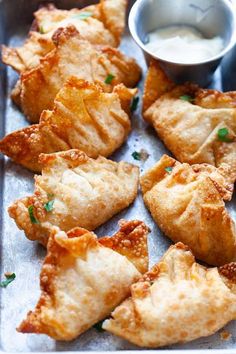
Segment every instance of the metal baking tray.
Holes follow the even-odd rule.
[[[40,293],[39,284],[39,274],[42,262],[45,255],[45,249],[35,242],[30,242],[16,226],[12,219],[8,216],[7,207],[16,199],[32,193],[34,184],[32,173],[1,155],[0,160],[0,188],[1,198],[0,202],[1,244],[1,279],[5,272],[16,272],[16,279],[7,289],[1,289],[0,311],[1,325],[1,337],[0,352],[21,352],[100,351],[140,350],[141,349],[125,341],[106,332],[99,333],[96,329],[92,328],[72,342],[57,342],[44,335],[27,335],[18,333],[15,329],[29,310],[34,308]],[[111,158],[118,161],[123,160],[139,165],[142,173],[154,164],[163,154],[168,152],[156,135],[153,129],[144,122],[141,115],[141,109],[140,105],[132,118],[132,132],[127,141]],[[37,0],[0,0],[0,43],[16,46],[22,43],[29,29],[33,18],[32,14],[42,2]],[[98,235],[111,235],[117,228],[117,221],[122,218],[143,220],[151,229],[149,237],[150,266],[157,262],[171,243],[160,231],[153,221],[143,202],[140,192],[134,204],[110,220],[96,231]],[[12,69],[0,64],[0,137],[8,133],[27,125],[28,123],[22,114],[12,103],[10,97],[10,92],[18,76]],[[232,322],[225,329],[233,335],[227,342],[222,340],[219,332],[212,336],[204,338],[182,345],[178,345],[166,348],[181,351],[195,350],[220,349],[220,353],[226,352],[231,353],[236,352],[236,324]],[[221,68],[216,72],[212,86],[218,89],[222,89],[222,82],[229,89],[236,89],[236,64],[234,68],[234,56],[232,51],[225,60]],[[127,29],[120,48],[128,55],[135,57],[143,70],[143,79],[146,71],[146,65],[141,50],[136,46]],[[82,7],[92,3],[92,1],[80,0],[59,0],[54,2],[57,7],[62,8]],[[151,155],[144,163],[132,159],[132,152],[144,149]],[[230,202],[228,206],[232,216],[236,218],[236,209]],[[139,86],[141,96],[142,80]],[[222,81],[222,67],[224,74]]]

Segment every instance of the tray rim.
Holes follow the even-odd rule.
[[[203,348],[195,349],[169,349],[167,346],[167,349],[141,349],[120,350],[104,351],[86,350],[51,351],[20,351],[4,351],[1,347],[1,341],[0,343],[0,354],[4,354],[8,353],[13,354],[17,354],[21,353],[26,354],[59,354],[57,353],[68,354],[75,353],[86,354],[90,353],[97,354],[125,354],[138,353],[153,354],[157,352],[161,354],[177,353],[178,354],[193,354],[198,353],[205,354],[209,354],[209,352],[216,354],[236,354],[236,348],[220,349],[201,349]],[[4,135],[5,133],[5,123],[6,101],[7,97],[6,92],[6,65],[2,64],[0,59],[0,65],[3,69],[3,71],[1,67],[0,74],[1,85],[0,90],[3,97],[0,97],[2,100],[2,107],[0,107],[0,133]],[[5,176],[4,169],[5,162],[5,158],[1,153],[0,160],[0,224],[0,232],[2,232],[3,226],[3,214],[2,210],[4,195],[4,188],[3,188]],[[129,11],[132,5],[136,0],[127,0],[128,4],[128,9]],[[0,0],[0,8],[2,7],[7,0]],[[46,1],[40,1],[42,2],[53,3],[57,2],[54,0],[50,0]],[[0,246],[0,268],[2,265],[1,256],[2,250]],[[230,0],[235,6],[235,12],[236,10],[236,0]],[[98,0],[87,0],[92,3],[100,1]],[[126,30],[128,30],[128,26],[126,23]],[[0,305],[1,303],[1,295],[0,297]],[[0,320],[0,326],[1,324],[1,318]],[[1,294],[2,289],[0,289]],[[236,319],[234,322],[236,323]]]

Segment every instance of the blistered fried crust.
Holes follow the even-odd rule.
[[[34,311],[29,312],[26,319],[19,326],[18,331],[25,333],[44,333],[58,340],[72,340],[108,315],[120,302],[130,294],[130,285],[139,279],[141,274],[135,266],[135,262],[129,261],[133,253],[128,244],[129,234],[125,232],[123,242],[119,232],[118,237],[123,246],[122,253],[97,239],[96,235],[84,229],[76,228],[66,234],[54,226],[48,244],[48,251],[42,269],[40,277],[41,289],[41,296]],[[143,253],[147,254],[147,227],[140,221],[124,222],[123,226],[131,230],[131,242],[136,238],[138,242],[142,240],[140,244]],[[111,241],[117,239],[116,235],[110,237]],[[141,269],[147,272],[147,264]],[[134,231],[138,227],[138,232]],[[122,255],[126,253],[127,257]]]
[[[148,251],[145,246],[147,242],[147,234],[149,230],[147,226],[143,223],[138,220],[133,221],[128,223],[122,219],[119,223],[120,229],[115,236],[111,237],[104,237],[99,240],[101,244],[110,248],[114,250],[127,257],[136,267],[141,273],[145,273],[148,268]]]
[[[78,150],[68,150],[68,151],[50,154],[40,154],[40,162],[42,169],[42,175],[35,176],[35,190],[34,195],[18,200],[9,207],[9,214],[15,221],[18,227],[24,231],[27,237],[31,240],[37,240],[46,246],[48,235],[48,227],[54,225],[58,226],[62,231],[67,231],[77,226],[83,227],[89,230],[93,230],[108,220],[113,216],[131,204],[137,195],[139,172],[138,167],[122,161],[118,163],[99,157],[95,160],[91,159],[84,153]],[[47,205],[53,203],[53,207],[49,211],[44,208]],[[30,217],[29,206],[34,218]]]
[[[90,43],[98,45],[108,45],[114,47],[118,46],[125,26],[125,22],[126,0],[103,0],[100,4],[86,8],[80,10],[76,8],[69,10],[60,10],[51,4],[48,6],[44,6],[35,12],[35,21],[27,39],[22,47],[13,48],[2,46],[2,61],[20,73],[35,67],[40,64],[40,59],[50,52],[54,48],[54,44],[52,40],[52,35],[58,28],[65,27],[69,25],[74,25],[79,32],[82,38],[88,40]],[[83,14],[88,14],[88,17],[83,17]]]
[[[151,85],[147,79],[145,88],[146,96],[148,92],[153,96],[152,92],[161,90],[161,95],[156,95],[153,99],[154,103],[148,108],[149,104],[145,106],[144,118],[153,125],[159,136],[163,141],[166,146],[175,156],[178,160],[192,164],[199,163],[207,163],[219,167],[226,162],[231,168],[231,181],[234,182],[236,178],[236,114],[235,93],[232,92],[224,93],[213,90],[204,90],[199,88],[195,85],[187,84],[180,86],[168,87],[167,81],[161,79],[164,74],[159,67],[154,67],[158,72]],[[224,129],[226,136],[220,137],[221,129]],[[151,66],[148,76],[148,78],[153,70]]]
[[[221,92],[216,90],[208,89],[203,89],[199,88],[196,93],[194,103],[204,108],[214,109],[219,108],[236,108],[236,93],[235,91],[229,92]]]
[[[77,78],[96,83],[102,87],[105,92],[111,92],[116,85],[122,83],[129,88],[135,86],[139,79],[141,71],[135,60],[127,57],[114,48],[104,47],[95,47],[87,41],[83,40],[74,26],[69,26],[65,29],[59,29],[54,35],[54,42],[57,47],[41,60],[39,66],[21,75],[21,106],[23,111],[31,122],[37,122],[42,111],[46,109],[52,109],[55,96],[62,87],[66,80],[72,76],[76,76]],[[108,83],[104,82],[109,78]],[[113,75],[111,80],[109,75]]]
[[[227,173],[227,166],[218,170],[213,166],[207,165],[195,165],[191,166],[186,163],[182,164],[169,157],[164,155],[159,162],[155,165],[141,177],[141,186],[144,200],[154,219],[163,232],[175,242],[181,241],[189,246],[192,250],[197,258],[211,265],[222,265],[236,260],[236,234],[235,225],[225,206],[224,200],[229,200],[232,194],[233,186],[226,181],[225,176]]]
[[[53,111],[43,111],[39,124],[24,128],[8,135],[0,141],[0,151],[8,156],[18,163],[34,171],[41,172],[41,166],[38,159],[41,153],[49,153],[77,148],[83,151],[89,156],[96,159],[99,155],[107,157],[123,144],[127,137],[131,127],[129,117],[122,107],[127,108],[137,91],[136,89],[128,89],[122,84],[115,87],[112,93],[104,93],[99,86],[77,78],[71,77],[63,86],[55,98]]]
[[[8,156],[16,162],[33,171],[40,172],[41,168],[38,161],[39,154],[45,152],[45,153],[50,152],[50,146],[44,145],[45,143],[38,124],[35,124],[14,132],[4,137],[0,142],[0,152]]]
[[[131,297],[125,301],[113,311],[111,319],[106,320],[103,324],[103,328],[139,346],[154,348],[179,343],[187,342],[198,338],[208,336],[214,333],[225,325],[230,321],[236,319],[236,288],[233,287],[235,282],[221,275],[223,269],[211,268],[208,269],[195,262],[195,258],[189,249],[181,243],[171,246],[159,263],[141,280],[131,286]],[[235,278],[235,263],[233,269]]]
[[[21,97],[20,99],[21,91],[21,81],[22,80],[18,79],[14,87],[11,92],[11,98],[15,105],[19,107],[20,109],[21,105]]]

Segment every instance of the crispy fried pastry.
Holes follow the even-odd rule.
[[[197,263],[189,248],[181,243],[170,247],[159,263],[157,264],[136,283],[131,286],[131,296],[113,311],[111,319],[106,320],[103,324],[103,328],[139,346],[152,348],[179,343],[187,342],[198,338],[211,335],[232,320],[236,319],[236,262],[217,268],[206,268]]]
[[[72,76],[92,82],[96,83],[102,87],[105,92],[111,92],[114,86],[121,83],[128,87],[133,87],[138,81],[140,77],[140,69],[134,59],[128,58],[116,49],[108,47],[96,47],[92,45],[87,41],[82,39],[74,26],[70,26],[65,29],[60,29],[55,33],[54,38],[56,49],[51,52],[41,60],[40,65],[34,69],[21,75],[21,106],[23,111],[31,122],[38,122],[41,112],[46,109],[52,109],[54,100],[56,95],[68,78]]]
[[[125,21],[126,0],[105,0],[97,5],[80,10],[75,8],[71,10],[62,10],[58,9],[52,4],[41,7],[35,14],[34,28],[39,31],[31,30],[29,36],[23,46],[16,48],[12,48],[3,46],[2,51],[2,59],[4,63],[11,66],[17,71],[21,73],[34,67],[39,65],[40,59],[50,52],[55,47],[52,38],[53,34],[58,28],[62,28],[73,24],[79,32],[82,38],[88,40],[90,43],[100,45],[108,45],[114,47],[119,45],[121,36],[124,29]]]
[[[234,223],[226,209],[224,200],[230,200],[233,190],[233,186],[227,182],[226,175],[227,177],[229,167],[227,165],[218,169],[210,165],[196,165],[182,164],[173,159],[168,156],[164,155],[159,162],[155,165],[141,177],[141,186],[144,200],[154,219],[165,234],[175,242],[181,241],[190,247],[197,258],[212,265],[222,265],[236,260],[236,232]]]
[[[57,226],[64,231],[68,231],[77,226],[83,227],[89,230],[93,230],[119,212],[130,205],[134,200],[137,194],[139,173],[138,167],[122,161],[118,163],[101,157],[95,160],[91,159],[84,153],[78,150],[67,150],[69,151],[50,154],[40,154],[40,162],[42,166],[42,175],[35,176],[35,190],[34,195],[18,200],[9,207],[9,214],[15,221],[18,227],[24,231],[27,237],[31,240],[37,240],[46,246],[48,236],[48,228],[53,225]]]
[[[153,125],[159,136],[163,141],[167,147],[175,156],[178,160],[192,164],[197,163],[208,163],[218,167],[223,163],[227,163],[231,166],[233,179],[234,183],[236,176],[236,92],[232,92],[224,93],[213,90],[204,90],[199,88],[195,85],[187,84],[180,86],[175,86],[165,75],[157,63],[153,62],[150,67],[145,86],[144,95],[144,118]]]
[[[117,234],[111,237],[98,239],[94,233],[78,227],[66,233],[56,227],[52,228],[48,244],[48,251],[42,269],[40,277],[41,289],[41,296],[34,311],[28,313],[27,318],[19,326],[18,331],[25,333],[44,333],[58,340],[72,340],[101,320],[109,315],[116,306],[130,294],[130,285],[138,280],[148,269],[147,235],[148,229],[142,221],[123,221]]]
[[[125,15],[127,4],[127,0],[101,0],[98,4],[86,7],[80,10],[76,8],[69,10],[64,10],[58,9],[52,4],[44,6],[34,13],[37,27],[38,30],[42,29],[45,34],[54,32],[57,28],[66,26],[69,24],[74,24],[82,35],[92,43],[97,44],[107,44],[111,46],[118,46],[125,27]],[[101,37],[88,37],[90,34],[83,31],[83,24],[79,23],[86,20],[91,26],[96,28],[95,22],[89,23],[91,18],[99,21],[104,25],[103,33],[100,34]],[[98,36],[99,32],[93,34]],[[72,21],[77,20],[77,22],[69,22]],[[88,31],[93,30],[91,27]],[[81,26],[82,30],[78,26]],[[109,32],[110,39],[108,36]]]
[[[92,158],[96,158],[100,155],[105,157],[111,155],[126,139],[131,127],[129,117],[122,107],[127,108],[130,104],[131,100],[138,90],[134,89],[128,89],[122,84],[115,87],[112,93],[104,93],[99,86],[73,77],[71,77],[64,85],[57,95],[54,104],[53,111],[43,111],[39,124],[30,126],[14,132],[8,135],[0,141],[0,151],[8,156],[18,163],[34,171],[41,172],[41,166],[39,162],[39,157],[40,153],[48,153],[76,148],[83,151]]]

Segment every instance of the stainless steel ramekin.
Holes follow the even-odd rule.
[[[134,39],[144,52],[147,62],[152,58],[158,59],[163,68],[172,79],[178,83],[186,81],[195,82],[202,86],[206,86],[211,80],[213,74],[223,57],[236,44],[236,4],[229,0],[137,0],[134,4],[129,15],[129,25],[130,31]],[[185,64],[164,60],[160,58],[145,47],[148,32],[166,26],[179,24],[186,25],[190,25],[196,28],[207,38],[218,36],[222,37],[224,42],[224,48],[219,54],[206,60],[192,64]]]

